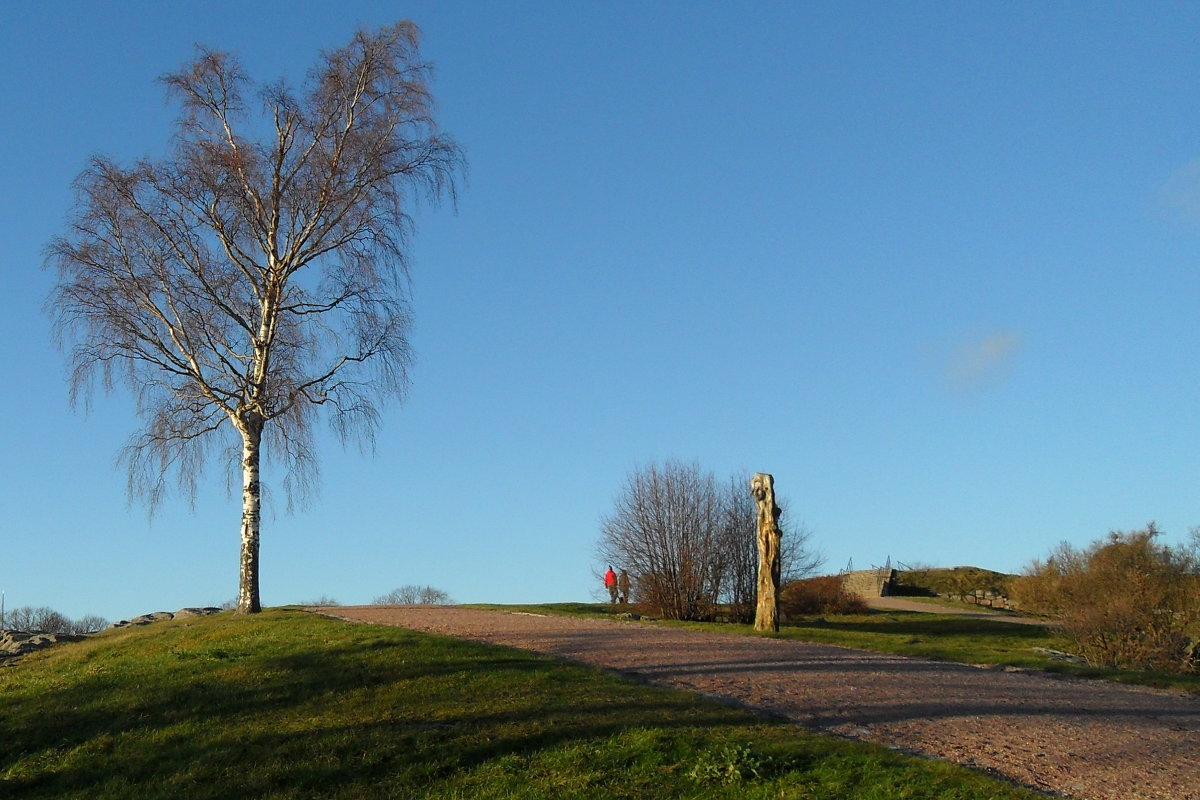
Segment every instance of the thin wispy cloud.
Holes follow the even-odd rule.
[[[1200,158],[1190,162],[1175,170],[1164,182],[1159,192],[1160,202],[1171,214],[1181,221],[1194,225],[1200,225]]]
[[[975,338],[960,345],[953,353],[946,368],[946,376],[953,388],[966,392],[975,392],[1002,381],[1011,371],[1016,362],[1017,355],[1023,346],[1023,337],[1018,331],[996,330],[980,338]]]

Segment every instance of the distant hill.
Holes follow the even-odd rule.
[[[1003,595],[1009,595],[1012,582],[1017,576],[972,566],[959,566],[943,568],[922,568],[898,571],[892,594],[903,596],[931,596],[969,593],[979,590],[992,592]]]

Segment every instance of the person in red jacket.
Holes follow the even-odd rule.
[[[604,582],[610,596],[610,602],[614,604],[617,603],[618,595],[618,581],[617,576],[610,564],[604,578]]]

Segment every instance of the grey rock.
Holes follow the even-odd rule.
[[[20,631],[0,630],[0,666],[13,666],[20,657],[30,652],[64,642],[76,642],[87,638],[88,634],[55,634],[42,631]],[[216,607],[191,607],[175,612],[155,612],[137,617],[130,620],[122,620],[112,624],[111,628],[120,628],[132,625],[140,626],[181,617],[202,616],[218,613],[222,610]]]
[[[1049,648],[1037,647],[1033,647],[1033,651],[1047,656],[1053,660],[1066,662],[1075,664],[1086,665],[1087,661],[1083,657]]]
[[[204,616],[218,613],[222,610],[217,607],[187,607],[174,612],[174,618],[180,618],[198,616]]]

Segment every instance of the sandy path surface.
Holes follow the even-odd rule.
[[[830,646],[670,628],[638,623],[443,607],[364,607],[330,607],[322,612],[347,620],[394,625],[527,649],[565,659],[611,668],[643,680],[691,690],[785,717],[811,729],[876,742],[994,772],[1023,785],[1086,800],[1200,800],[1200,697],[1022,672],[1007,672],[877,654]]]

